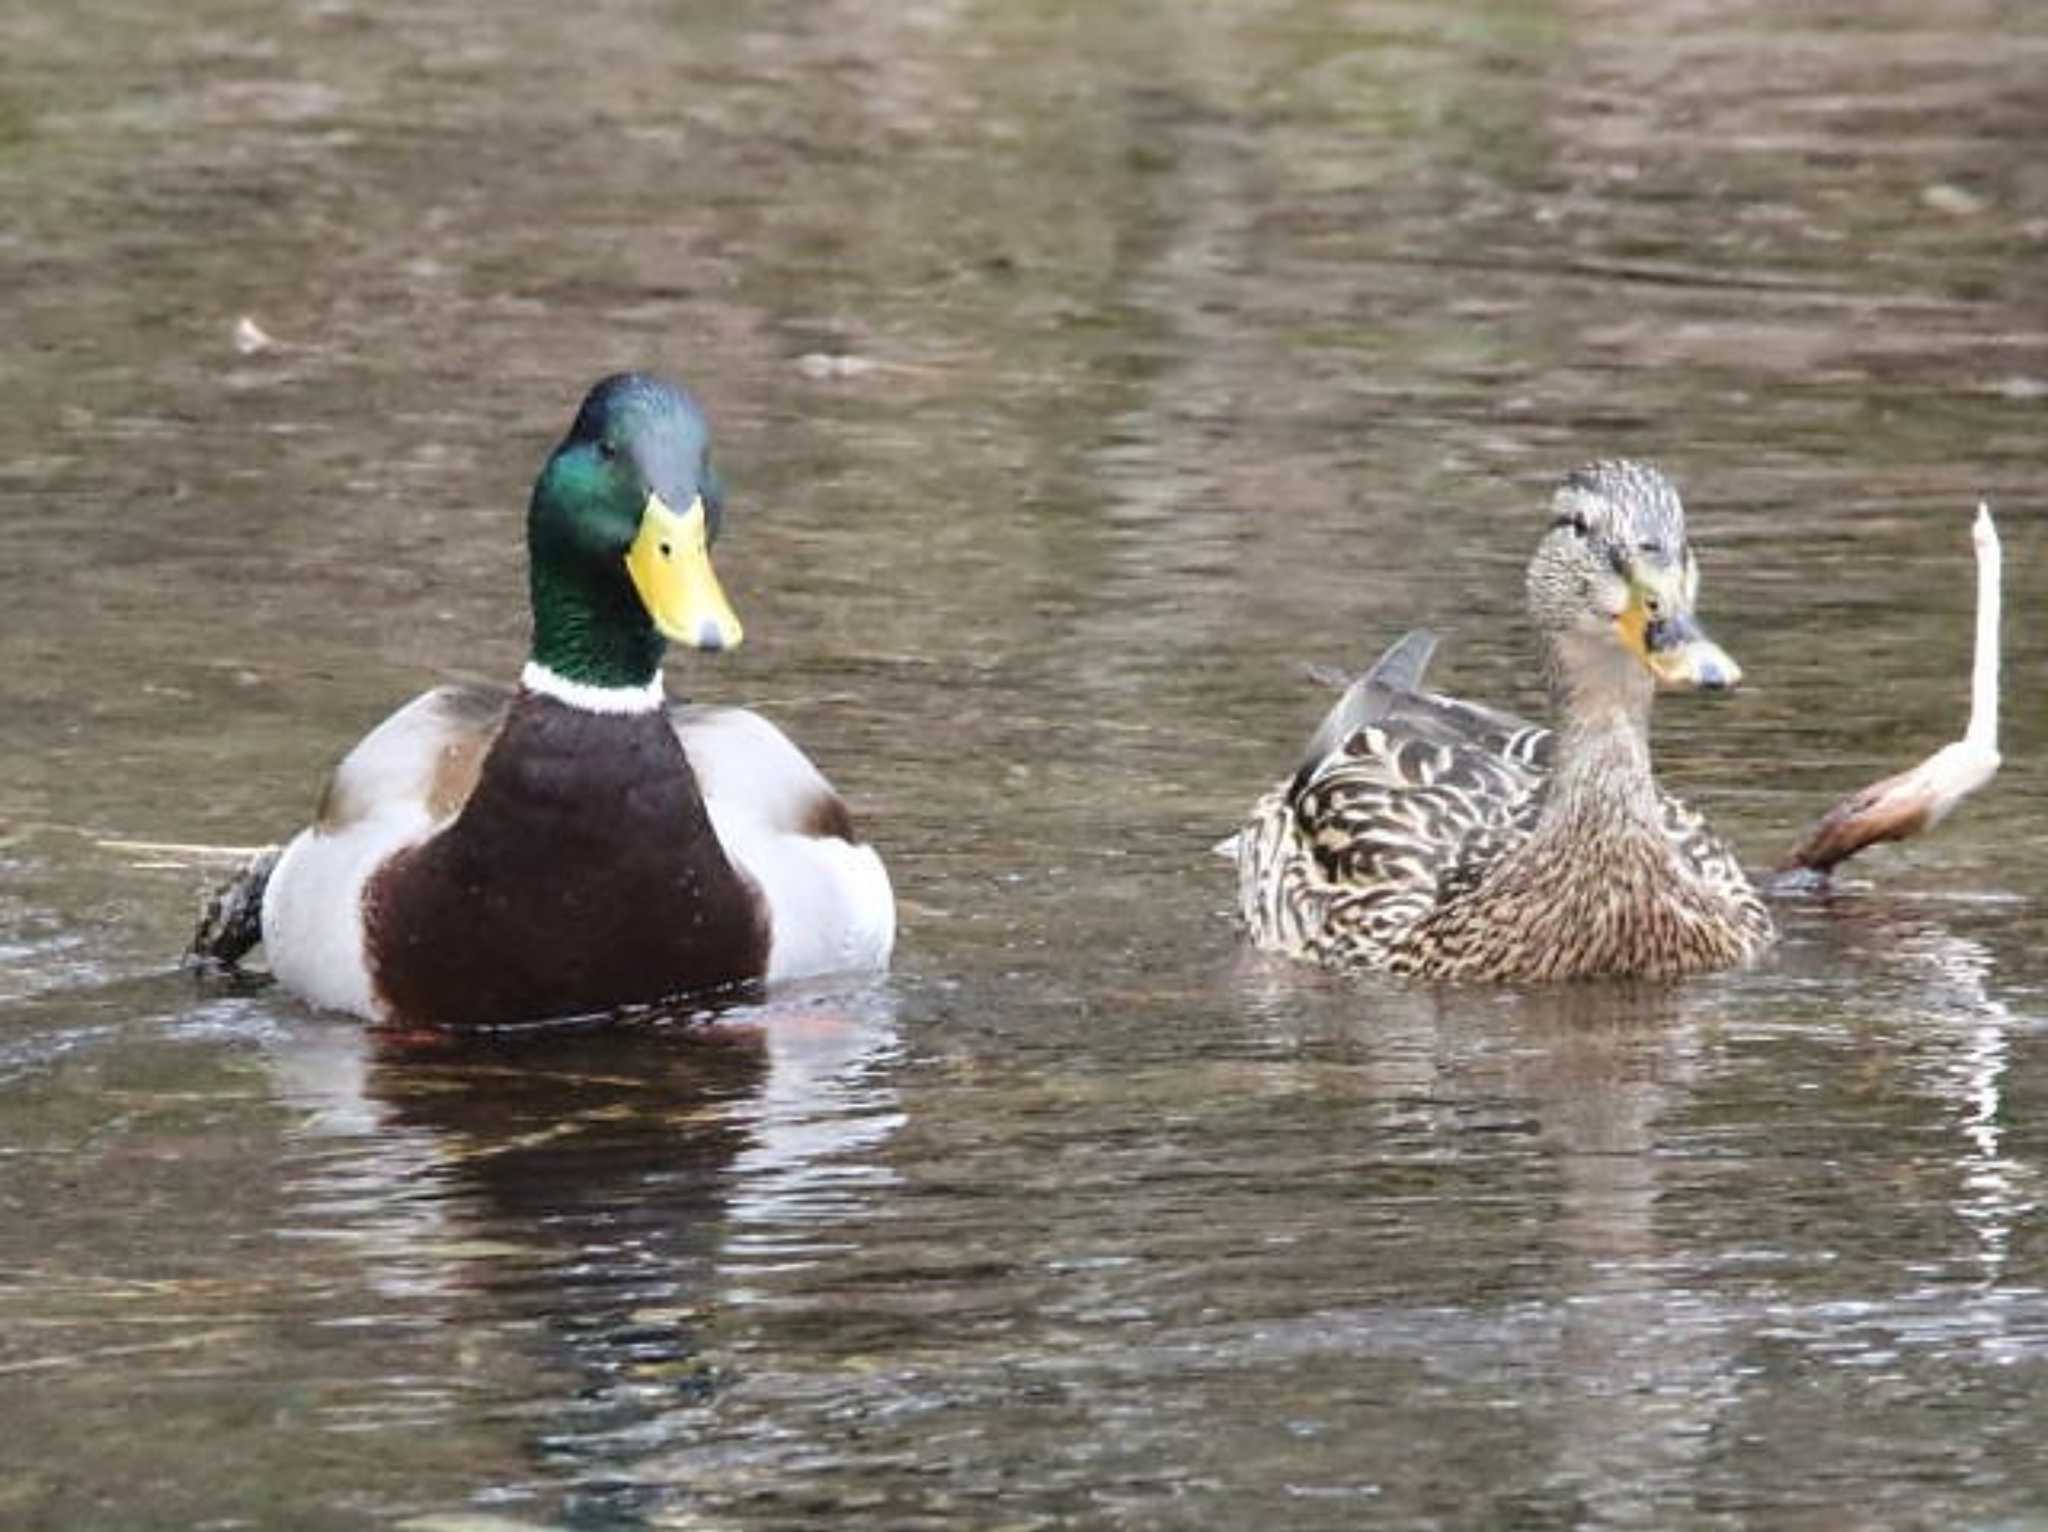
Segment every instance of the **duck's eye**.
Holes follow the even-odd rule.
[[[1553,524],[1553,528],[1567,528],[1582,538],[1590,535],[1591,525],[1586,515],[1579,512],[1569,512],[1558,515]]]
[[[1665,556],[1667,549],[1662,541],[1655,539],[1647,539],[1638,543],[1638,552],[1645,557],[1656,560],[1662,560]]]
[[[608,438],[599,438],[596,443],[596,450],[601,459],[607,462],[614,460],[617,456],[617,448]]]

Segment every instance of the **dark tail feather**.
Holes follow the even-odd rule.
[[[262,940],[261,922],[264,893],[281,851],[274,847],[254,857],[209,896],[184,957],[188,965],[204,969],[235,970],[240,960]]]

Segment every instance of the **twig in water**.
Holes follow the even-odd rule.
[[[1825,878],[1835,866],[1871,844],[1916,836],[1937,827],[1963,799],[1991,781],[1999,768],[1998,725],[2000,590],[2001,549],[1987,505],[1980,503],[1972,531],[1977,563],[1977,603],[1971,710],[1964,738],[1940,749],[1910,770],[1880,780],[1841,800],[1805,833],[1779,864],[1779,871],[1810,870]]]

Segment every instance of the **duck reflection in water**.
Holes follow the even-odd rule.
[[[292,1029],[272,1058],[283,1089],[328,1147],[315,1154],[300,1187],[310,1220],[351,1245],[372,1287],[388,1297],[424,1298],[468,1334],[499,1332],[508,1354],[479,1357],[485,1375],[568,1367],[568,1386],[547,1406],[548,1385],[513,1382],[518,1413],[535,1421],[542,1474],[610,1502],[655,1494],[627,1468],[714,1394],[721,1371],[706,1352],[738,1264],[735,1243],[774,1238],[775,1225],[822,1220],[879,1176],[848,1162],[889,1136],[900,1119],[888,1069],[897,1049],[892,997],[880,986],[848,997],[790,997],[717,1015],[650,1015],[627,1022],[461,1034],[396,1035],[352,1028]]]
[[[2014,1037],[2039,1023],[2015,1011],[2004,994],[2021,992],[2011,974],[2001,980],[1992,946],[1965,931],[1972,914],[2015,902],[2010,896],[1924,894],[1916,897],[1838,885],[1824,888],[1797,911],[1787,955],[1802,981],[1830,995],[1839,1011],[1850,1020],[1873,1019],[1858,1041],[1865,1058],[1914,1081],[1917,1093],[1944,1103],[1963,1146],[1953,1163],[1960,1187],[1951,1205],[1977,1241],[1976,1262],[1987,1284],[2003,1277],[2016,1223],[2034,1206],[2032,1168],[2009,1152],[2005,1141],[2012,1114],[2006,1100]]]
[[[1543,1480],[1599,1522],[1656,1524],[1675,1499],[1713,1485],[1718,1442],[1781,1427],[1780,1399],[1758,1365],[1788,1329],[1839,1341],[1802,1268],[1814,1249],[1864,1240],[1871,1265],[1948,1262],[1967,1299],[1908,1290],[1872,1304],[1870,1351],[1916,1327],[1967,1326],[1991,1348],[2017,1344],[2010,1292],[1998,1289],[2031,1183],[2003,1141],[2001,1102],[2015,1027],[1986,944],[1892,896],[1791,905],[1781,966],[1792,984],[1762,994],[1753,981],[1615,982],[1492,990],[1341,978],[1268,957],[1245,956],[1235,982],[1277,1049],[1263,1088],[1311,1103],[1344,1094],[1357,1225],[1374,1231],[1355,1308],[1320,1315],[1308,1347],[1345,1354],[1357,1371],[1383,1370],[1438,1407],[1486,1396],[1504,1368],[1546,1393],[1546,1429],[1527,1444]],[[1911,1177],[1928,1203],[1946,1203],[1974,1240],[1913,1249],[1913,1232],[1886,1225],[1825,1166],[1838,1155],[1862,1177]],[[1502,1216],[1539,1205],[1531,1186],[1548,1188],[1549,1210],[1540,1220]],[[1912,1125],[1946,1120],[1949,1134],[1914,1142]]]

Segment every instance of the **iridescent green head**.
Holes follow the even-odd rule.
[[[722,522],[722,490],[711,464],[708,420],[682,388],[646,374],[624,373],[602,379],[587,394],[568,433],[549,458],[535,483],[527,518],[535,661],[566,681],[603,688],[643,686],[657,675],[665,640],[713,650],[737,646],[742,631],[707,558]]]

